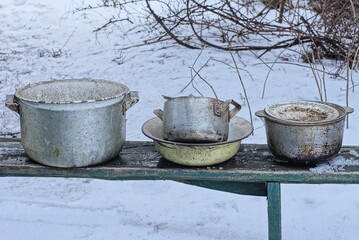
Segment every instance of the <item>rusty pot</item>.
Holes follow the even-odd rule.
[[[309,165],[313,165],[319,162],[327,160],[337,155],[340,150],[342,143],[345,119],[346,115],[355,111],[351,108],[343,107],[335,104],[312,101],[293,101],[273,104],[269,105],[264,109],[256,112],[256,116],[263,118],[265,122],[267,141],[268,147],[272,154],[276,157],[276,161],[290,163]]]

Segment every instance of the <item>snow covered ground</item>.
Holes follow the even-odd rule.
[[[84,179],[16,178],[0,178],[0,227],[1,239],[134,239],[252,239],[259,240],[267,238],[266,198],[243,196],[203,189],[169,181],[138,181],[116,182]],[[154,117],[153,110],[163,106],[162,95],[175,96],[196,93],[190,86],[184,92],[180,92],[190,80],[190,69],[200,52],[166,43],[125,50],[119,50],[131,41],[138,42],[136,36],[124,37],[117,28],[96,35],[92,31],[106,21],[111,14],[115,14],[112,9],[71,14],[72,9],[87,3],[79,0],[54,1],[27,0],[1,0],[0,8],[0,133],[20,132],[18,116],[4,107],[5,95],[14,93],[16,89],[27,84],[43,80],[87,77],[112,80],[124,83],[132,90],[139,91],[141,101],[127,112],[127,140],[148,140],[141,132],[141,126],[148,119]],[[297,239],[338,240],[359,239],[359,186],[351,185],[282,185],[283,239]],[[251,106],[252,112],[261,109],[271,102],[298,99],[320,100],[311,69],[288,64],[276,64],[269,76],[264,99],[260,96],[269,69],[249,53],[240,53],[239,65]],[[230,54],[214,49],[205,49],[194,67],[199,69],[211,58],[219,61],[210,60],[201,71],[202,76],[212,85],[220,99],[235,99],[244,106],[238,115],[249,120],[249,108],[243,98],[244,93],[234,68]],[[349,94],[349,105],[357,110],[350,117],[349,129],[345,129],[344,145],[358,145],[359,117],[359,95],[357,90]],[[345,106],[345,81],[326,76],[328,101]],[[254,117],[254,135],[246,139],[244,143],[266,143],[263,121]],[[204,95],[213,96],[210,88],[202,81],[197,78],[197,87]],[[335,62],[328,61],[325,66],[328,71],[335,68]],[[266,61],[273,61],[276,57],[268,53]],[[355,84],[358,84],[359,74],[355,73]],[[337,162],[327,167],[341,166]]]

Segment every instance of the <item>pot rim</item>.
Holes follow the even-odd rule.
[[[339,116],[336,118],[324,121],[312,122],[306,122],[292,121],[273,117],[268,114],[267,114],[265,110],[260,110],[256,112],[256,116],[264,118],[269,121],[285,125],[296,126],[319,126],[331,124],[342,121],[346,116],[354,111],[354,109],[350,107],[343,107],[339,105],[332,103],[316,101],[309,101],[312,102],[316,102],[328,105],[334,108],[339,112]],[[302,101],[306,101],[304,100],[299,100]]]
[[[113,99],[122,98],[129,92],[129,88],[125,85],[121,83],[113,81],[100,79],[81,78],[79,79],[71,79],[55,80],[43,81],[31,83],[16,90],[15,95],[15,99],[18,100],[31,103],[52,104],[71,104],[86,103],[90,103],[109,100]],[[83,100],[75,100],[53,101],[39,100],[25,96],[23,96],[25,91],[30,89],[36,87],[43,85],[48,85],[61,83],[65,83],[68,82],[75,83],[73,82],[95,83],[112,85],[115,87],[119,87],[122,89],[117,93],[109,96]]]
[[[354,111],[352,108],[348,107],[348,108],[332,103],[324,102],[309,100],[300,100],[296,101],[287,101],[282,103],[286,103],[305,102],[312,102],[327,105],[335,109],[339,112],[338,116],[334,118],[315,122],[304,122],[288,120],[283,119],[274,117],[270,115],[264,110],[257,111],[256,114],[258,117],[262,117],[273,122],[285,125],[298,126],[318,126],[332,124],[343,120],[346,116]]]
[[[297,101],[292,101],[273,103],[266,106],[264,110],[267,114],[275,118],[287,121],[295,122],[316,123],[324,122],[333,120],[339,117],[339,110],[327,104],[320,102],[314,101],[310,101],[301,100]],[[312,110],[311,112],[317,115],[322,114],[323,119],[305,121],[297,120],[300,116],[295,113],[304,113],[303,117],[308,117],[308,110]]]
[[[223,103],[226,102],[217,98],[201,96],[195,96],[191,94],[190,95],[184,96],[179,96],[173,97],[162,95],[166,100],[166,102],[169,101],[180,99],[202,99],[213,100],[218,101]]]

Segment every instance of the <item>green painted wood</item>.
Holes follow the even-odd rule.
[[[237,182],[247,182],[260,183],[271,182],[294,183],[311,183],[315,184],[319,183],[359,183],[359,166],[347,166],[336,172],[329,172],[322,174],[311,171],[309,167],[301,167],[282,164],[275,162],[273,156],[269,153],[266,145],[242,145],[239,151],[233,158],[226,162],[214,166],[206,167],[191,167],[181,166],[167,161],[159,156],[154,147],[152,142],[126,142],[124,147],[118,158],[101,165],[91,167],[66,169],[43,166],[32,161],[26,156],[22,147],[19,141],[11,139],[0,140],[0,176],[23,176],[46,177],[62,177],[93,178],[113,180],[142,180],[149,179],[153,180],[157,179],[181,181],[190,180],[194,181]],[[359,163],[359,147],[343,147],[338,157],[351,160]]]
[[[232,182],[226,182],[204,181],[198,181],[184,180],[186,181],[181,181],[181,182],[186,184],[198,186],[204,188],[232,193],[244,195],[259,196],[267,196],[267,191],[266,184],[264,183],[254,183]]]
[[[267,198],[268,202],[267,206],[268,210],[268,239],[271,240],[281,240],[281,198],[280,183],[271,182],[267,182]]]

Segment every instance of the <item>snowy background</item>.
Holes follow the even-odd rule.
[[[135,181],[117,182],[83,179],[24,178],[0,177],[0,239],[124,239],[128,240],[147,239],[253,239],[258,240],[267,239],[266,199],[262,197],[243,196],[198,188],[170,181]],[[103,33],[96,34],[92,31],[103,24],[115,11],[111,9],[72,13],[75,8],[87,4],[79,0],[49,1],[33,0],[0,0],[0,130],[1,134],[19,132],[19,119],[17,115],[4,107],[5,94],[14,94],[16,89],[27,84],[43,80],[87,77],[118,81],[125,84],[132,90],[139,91],[141,101],[127,112],[127,140],[148,140],[141,132],[142,123],[155,116],[152,111],[163,106],[162,95],[175,96],[196,93],[191,87],[180,93],[191,79],[190,68],[201,52],[177,46],[170,42],[122,50],[125,46],[140,43],[140,36],[123,36],[119,28],[114,27]],[[349,240],[359,238],[359,186],[351,185],[282,185],[282,213],[283,239]],[[249,53],[240,53],[239,65],[253,113],[272,102],[301,99],[320,100],[311,69],[288,64],[276,64],[268,79],[265,96],[262,100],[262,91],[269,69]],[[229,54],[215,49],[204,49],[194,67],[199,69],[211,58],[219,61],[210,60],[201,71],[202,76],[212,85],[220,99],[235,99],[243,105],[243,109],[237,115],[249,120],[249,108],[243,98],[244,93]],[[357,110],[350,117],[349,129],[345,129],[344,145],[359,145],[359,95],[357,90],[349,93],[349,105]],[[345,106],[345,81],[326,76],[328,101]],[[243,143],[266,143],[263,122],[254,116],[254,134],[246,139]],[[197,88],[205,95],[214,97],[211,90],[203,81],[197,80]],[[334,70],[337,63],[333,61],[326,61],[326,71]],[[265,61],[274,61],[276,56],[267,53]],[[358,84],[359,74],[355,73],[353,83]],[[333,169],[329,163],[327,169]],[[300,59],[290,58],[295,62]]]

